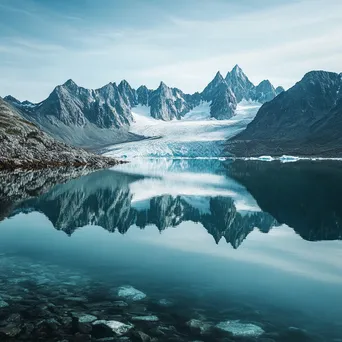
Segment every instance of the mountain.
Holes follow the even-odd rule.
[[[235,95],[237,102],[241,102],[243,99],[250,100],[254,100],[255,96],[254,95],[254,90],[255,86],[253,84],[248,78],[243,71],[237,64],[230,72],[228,72],[225,79],[228,85],[231,89],[232,91]]]
[[[211,112],[210,110],[211,117],[222,120],[231,118],[234,114],[238,103],[243,100],[264,103],[273,99],[282,91],[283,87],[278,87],[278,94],[273,86],[268,80],[262,81],[259,85],[255,86],[248,78],[240,67],[237,65],[227,74],[225,79],[219,71],[214,78],[204,89],[201,94],[203,100],[211,103]]]
[[[264,80],[261,82],[255,87],[254,92],[254,100],[260,103],[265,103],[270,101],[274,99],[277,95],[275,88],[273,86],[269,80]]]
[[[38,104],[29,106],[19,101],[13,102],[12,98],[6,97],[7,101],[18,108],[26,119],[36,124],[47,133],[59,140],[78,146],[88,146],[95,147],[110,144],[141,139],[140,137],[128,132],[126,128],[133,120],[131,112],[131,105],[135,100],[135,92],[129,86],[127,82],[121,82],[119,87],[114,83],[110,83],[99,89],[95,90],[91,90],[80,87],[72,80],[69,80],[62,85],[56,87],[52,92],[47,99]]]
[[[268,232],[277,223],[269,214],[261,212],[253,212],[242,215],[236,208],[233,200],[228,197],[174,196],[166,195],[156,196],[140,204],[134,203],[131,188],[132,183],[143,179],[141,177],[105,170],[99,172],[95,172],[75,180],[56,186],[44,194],[21,202],[12,210],[11,215],[15,215],[21,212],[27,212],[38,211],[44,214],[49,219],[56,229],[61,230],[70,235],[79,228],[90,224],[100,226],[111,232],[117,231],[124,235],[133,226],[138,226],[142,229],[150,225],[154,225],[161,231],[171,227],[176,227],[184,221],[200,222],[217,243],[223,238],[235,248],[239,247],[248,234],[257,227],[264,232]],[[208,202],[208,209],[203,210],[201,204],[204,200]]]
[[[103,167],[118,164],[116,160],[89,153],[81,149],[73,148],[52,138],[43,132],[34,124],[24,119],[16,109],[0,98],[0,169],[28,168],[33,169],[45,167],[72,166],[90,165],[96,167]]]
[[[279,86],[275,89],[276,95],[278,95],[286,90],[281,86]]]
[[[273,163],[254,161],[247,162],[238,160],[227,166],[229,176],[233,178],[245,186],[263,211],[267,212],[281,224],[286,224],[295,230],[303,239],[311,241],[328,240],[342,240],[342,167],[341,163],[325,161],[321,163],[317,162],[305,161],[293,163]]]
[[[140,105],[147,106],[149,105],[149,99],[152,92],[152,90],[150,90],[145,86],[143,85],[138,88],[136,92],[137,94],[137,100]]]
[[[63,84],[56,86],[47,99],[37,104],[26,101],[22,102],[9,95],[5,97],[5,101],[16,107],[26,119],[34,123],[47,133],[59,140],[73,145],[91,148],[97,148],[118,143],[141,140],[145,137],[128,132],[133,121],[132,109],[138,105],[149,107],[151,117],[159,120],[168,121],[175,119],[179,120],[203,101],[210,102],[210,116],[219,120],[230,119],[235,113],[237,103],[243,100],[256,101],[263,103],[270,100],[278,94],[281,90],[276,91],[269,81],[264,81],[256,87],[250,82],[240,67],[236,65],[227,75],[225,80],[219,71],[215,77],[201,93],[187,94],[176,88],[169,87],[163,82],[154,90],[141,85],[136,91],[125,79],[118,84],[112,82],[98,89],[93,90],[78,86],[71,78]]]
[[[237,105],[237,101],[235,96],[228,84],[219,71],[214,78],[206,87],[202,92],[201,96],[204,101],[211,102],[210,107],[210,116],[219,120],[229,119],[234,115]]]
[[[221,120],[228,119],[234,116],[237,105],[237,102],[234,94],[227,84],[223,83],[217,87],[216,92],[213,96],[211,102],[210,109],[211,117]]]
[[[197,105],[200,103],[194,98],[190,95],[185,94],[180,90],[176,88],[171,88],[167,86],[164,82],[161,82],[158,88],[154,91],[152,91],[149,95],[148,105],[150,106],[150,113],[153,118],[162,120],[167,121],[175,119],[179,119],[187,113]]]
[[[340,134],[342,127],[342,100],[342,74],[322,71],[313,71],[308,73],[290,89],[282,93],[272,100],[261,107],[253,121],[248,125],[246,129],[228,142],[227,151],[238,156],[258,156],[268,154],[276,156],[285,154],[315,156],[342,156],[342,138]]]

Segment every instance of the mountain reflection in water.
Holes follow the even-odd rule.
[[[155,160],[137,168],[135,164],[121,166],[112,170],[97,171],[66,183],[57,185],[42,195],[14,203],[10,211],[8,203],[2,207],[7,212],[1,216],[13,216],[19,213],[41,212],[50,220],[55,228],[71,235],[77,228],[89,225],[100,226],[111,232],[118,231],[124,235],[133,224],[143,229],[149,225],[154,225],[161,231],[171,227],[175,227],[186,221],[201,223],[217,243],[223,238],[235,248],[239,247],[243,240],[256,228],[265,233],[284,223],[295,230],[305,240],[336,240],[342,238],[342,200],[342,166],[338,163],[319,163],[305,162],[284,164],[252,161],[248,162],[240,161],[222,163],[216,160],[204,160],[200,161],[188,160]],[[45,169],[43,178],[37,171],[31,179],[42,179],[47,177]],[[30,193],[34,193],[31,182],[19,186],[32,188]],[[9,187],[17,187],[16,178],[7,180],[14,183]],[[56,171],[50,171],[49,179],[52,173],[56,176]],[[1,182],[6,183],[5,174]]]
[[[302,162],[285,164],[252,161],[186,160],[159,159],[155,160],[135,160],[131,163],[102,171],[60,169],[0,175],[0,297],[5,317],[23,311],[26,316],[32,311],[31,304],[45,309],[45,301],[53,304],[47,313],[35,312],[28,323],[38,324],[46,314],[51,315],[59,321],[72,313],[91,314],[101,319],[114,319],[130,324],[155,337],[157,327],[172,326],[162,341],[220,341],[302,341],[337,341],[342,331],[340,319],[342,313],[341,230],[341,167],[339,163]],[[112,293],[122,285],[131,285],[147,294],[146,300],[113,309],[113,299],[123,301]],[[258,338],[225,336],[215,326],[225,326],[226,320],[264,330],[265,334]],[[159,317],[160,323],[136,323],[133,319],[137,313]],[[192,319],[212,328],[207,335],[186,325]],[[113,337],[113,332],[104,335],[95,329],[91,332],[94,338]],[[73,326],[66,328],[63,323],[58,333],[74,334]],[[129,336],[135,340],[137,330],[133,330]],[[42,331],[36,328],[35,336],[41,337]],[[159,300],[172,306],[159,306]],[[0,316],[0,339],[3,323]]]

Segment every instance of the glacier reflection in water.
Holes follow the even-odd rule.
[[[112,319],[120,314],[124,323],[131,324],[137,312],[148,317],[159,318],[159,323],[138,323],[139,329],[151,335],[157,326],[173,325],[178,332],[173,334],[180,340],[199,339],[205,341],[224,340],[227,336],[217,331],[216,326],[257,327],[256,331],[264,331],[263,337],[275,341],[334,341],[341,335],[342,329],[339,319],[342,313],[341,224],[342,173],[338,164],[300,162],[293,164],[209,160],[138,159],[133,162],[116,168],[87,174],[81,170],[82,177],[46,189],[52,178],[65,181],[65,172],[60,176],[26,174],[21,176],[21,186],[17,190],[18,176],[2,198],[0,217],[6,217],[0,224],[1,267],[2,271],[0,297],[10,305],[18,293],[8,296],[10,291],[20,292],[20,286],[8,287],[10,278],[12,283],[25,275],[29,281],[39,285],[30,291],[41,291],[45,281],[49,283],[49,287],[72,293],[84,304],[67,303],[69,311],[103,312],[101,319]],[[148,295],[143,303],[114,310],[109,295],[112,288],[130,284]],[[45,295],[55,305],[65,307],[64,299],[52,298],[51,290]],[[230,339],[252,341],[254,337],[228,335]],[[202,324],[199,330],[193,326]],[[40,265],[36,270],[31,265]],[[235,324],[222,323],[228,320]],[[202,329],[209,329],[204,335]],[[172,337],[167,333],[165,339]]]

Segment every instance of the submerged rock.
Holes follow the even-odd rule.
[[[159,321],[159,318],[157,316],[153,315],[148,315],[146,316],[134,316],[133,315],[132,320],[137,321],[144,321],[155,322]]]
[[[187,327],[188,325],[191,329],[201,333],[202,334],[206,333],[207,332],[211,329],[211,325],[208,323],[204,322],[200,320],[195,319],[191,319],[191,320],[187,322]]]
[[[103,320],[98,320],[94,322],[93,321],[93,325],[104,325],[110,328],[112,331],[118,335],[122,335],[126,333],[134,327],[133,325],[129,324],[125,324],[121,322],[117,321]]]
[[[5,302],[0,296],[0,308],[8,307],[10,305],[6,302]]]
[[[158,301],[158,305],[166,307],[169,307],[173,305],[174,304],[171,300],[165,299],[161,299]]]
[[[226,321],[218,323],[216,326],[218,329],[229,332],[235,336],[252,337],[257,337],[263,334],[264,330],[260,327],[254,324],[248,323],[242,323],[238,320],[233,320],[235,321]]]
[[[79,316],[79,322],[82,323],[89,323],[93,322],[97,320],[97,317],[93,315],[87,314]]]
[[[0,337],[1,335],[2,334],[9,337],[14,337],[18,335],[19,335],[22,330],[21,326],[13,323],[5,327],[1,327],[0,330]]]
[[[114,305],[112,306],[119,307],[127,307],[128,305],[126,302],[122,301],[116,301],[112,303]]]
[[[123,286],[118,289],[118,296],[121,297],[131,300],[136,301],[142,300],[142,299],[146,298],[146,294],[138,290],[131,286]]]

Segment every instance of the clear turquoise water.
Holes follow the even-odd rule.
[[[99,171],[55,187],[45,194],[16,204],[7,217],[0,224],[0,296],[11,306],[0,309],[0,320],[15,311],[16,306],[29,293],[37,305],[46,300],[57,306],[62,305],[64,311],[101,312],[101,303],[108,300],[108,293],[119,286],[131,285],[145,293],[148,297],[138,306],[130,307],[119,313],[108,309],[108,302],[100,316],[132,323],[131,316],[136,310],[160,317],[159,323],[138,323],[139,330],[151,335],[157,326],[174,326],[178,333],[156,338],[160,340],[172,340],[176,335],[186,341],[198,340],[209,341],[255,341],[342,341],[342,230],[341,225],[342,201],[340,164],[311,162],[286,164],[261,162],[224,162],[216,160],[142,160],[110,170]],[[266,333],[258,337],[223,336],[215,333],[201,334],[185,325],[190,319],[197,319],[213,327],[221,321],[235,320],[260,326]],[[63,301],[61,293],[86,297],[85,303]],[[157,303],[161,299],[166,299],[171,304],[163,307]]]

